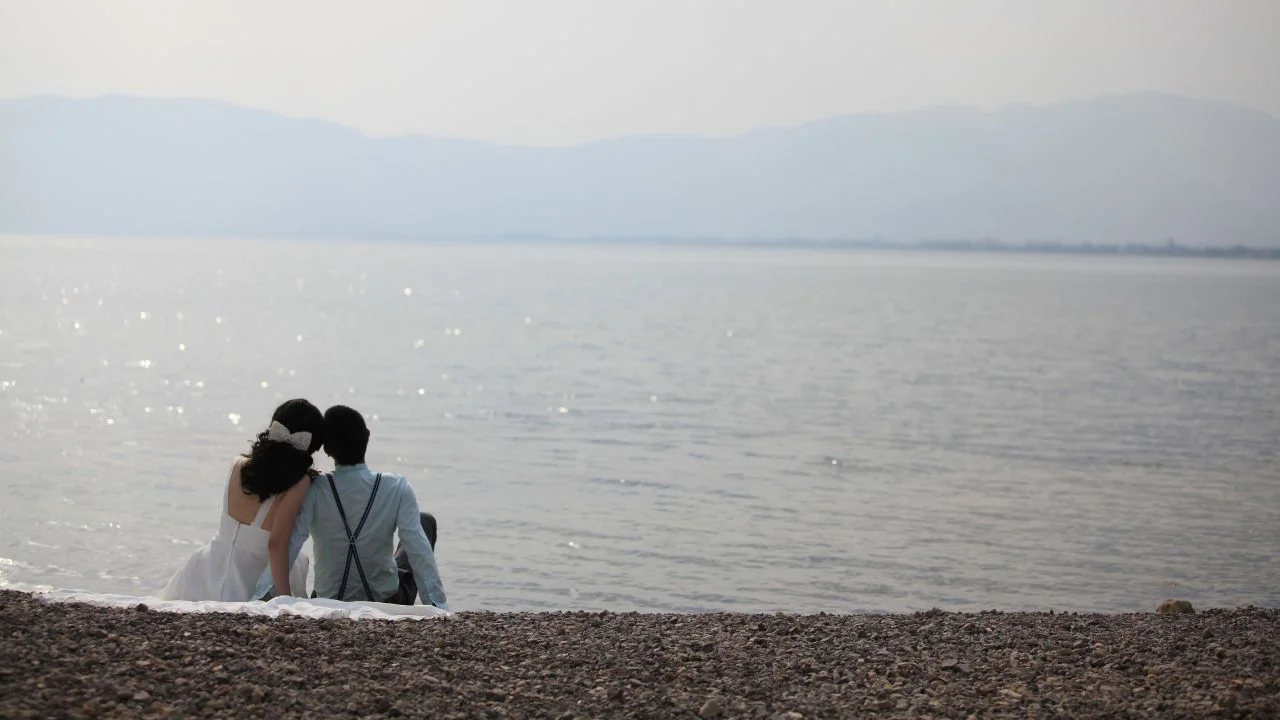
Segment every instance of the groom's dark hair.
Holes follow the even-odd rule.
[[[336,465],[354,465],[364,463],[370,434],[363,417],[358,411],[344,405],[334,405],[324,413],[325,429],[324,451],[334,459]]]

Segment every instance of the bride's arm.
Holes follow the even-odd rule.
[[[310,477],[304,477],[280,497],[268,543],[268,551],[270,566],[276,594],[284,596],[292,595],[290,584],[290,542],[296,520],[311,483]]]

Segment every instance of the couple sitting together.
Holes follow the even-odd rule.
[[[278,407],[267,430],[260,433],[249,452],[234,462],[223,498],[223,512],[217,534],[211,542],[192,555],[170,580],[161,597],[170,600],[207,600],[240,602],[280,595],[305,596],[308,564],[298,552],[309,535],[315,544],[315,596],[346,601],[363,600],[410,605],[418,595],[423,603],[446,609],[446,599],[435,561],[436,523],[431,515],[420,512],[413,490],[402,475],[372,472],[364,461],[370,433],[361,414],[346,406],[333,406],[323,414],[308,401],[295,398]],[[335,472],[321,474],[312,467],[312,455],[322,447],[335,463]],[[399,539],[399,548],[392,553],[393,532]]]

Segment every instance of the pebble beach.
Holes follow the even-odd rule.
[[[146,608],[110,609],[70,604],[43,604],[29,594],[0,590],[0,717],[282,717],[775,718],[890,717],[897,718],[1280,717],[1280,610],[1247,608],[1186,614],[920,613],[909,615],[801,615],[580,613],[460,613],[446,620],[389,622],[160,613]]]

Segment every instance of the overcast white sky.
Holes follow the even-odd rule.
[[[329,118],[374,134],[424,133],[526,144],[561,144],[624,134],[665,132],[720,134],[863,111],[892,111],[941,104],[996,106],[1013,102],[1041,103],[1123,91],[1154,90],[1233,101],[1280,116],[1280,0],[453,0],[423,0],[275,2],[268,0],[0,0],[0,96],[125,94],[217,98],[294,115]]]

